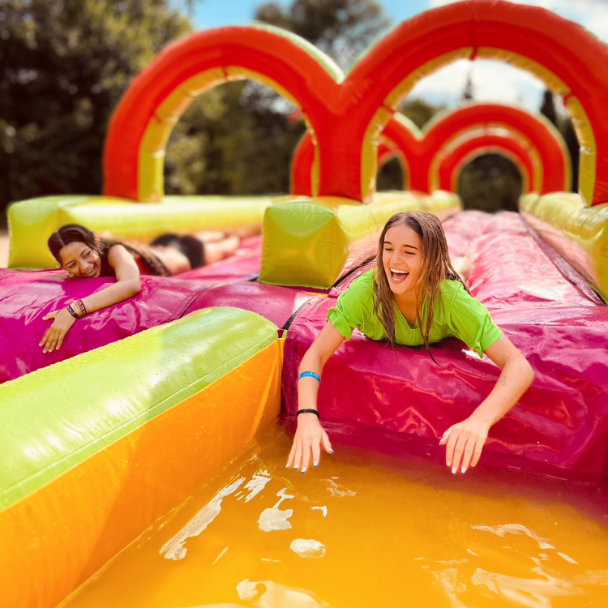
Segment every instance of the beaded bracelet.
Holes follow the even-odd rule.
[[[319,375],[313,372],[309,371],[304,371],[299,375],[298,380],[308,377],[314,378],[316,380],[320,383],[321,380]]]
[[[89,314],[89,312],[86,307],[83,301],[81,299],[76,302],[77,305],[80,309],[81,313],[81,317],[83,317]]]
[[[74,311],[70,303],[70,305],[67,306],[67,310],[72,317],[77,320],[81,317]]]

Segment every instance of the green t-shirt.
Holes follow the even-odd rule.
[[[429,342],[434,343],[449,337],[455,337],[463,341],[481,357],[484,351],[501,338],[502,332],[492,321],[487,309],[467,292],[459,281],[443,280],[440,286],[441,293],[435,302],[434,317],[429,336]],[[328,311],[327,319],[346,340],[350,338],[355,327],[372,340],[388,339],[379,317],[373,313],[373,270],[369,270],[356,279],[344,293],[339,296],[335,307]],[[396,342],[401,345],[416,346],[425,344],[417,324],[412,328],[395,304],[395,330]],[[422,309],[423,325],[426,320],[426,302]]]

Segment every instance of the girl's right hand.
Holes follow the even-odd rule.
[[[320,424],[319,419],[313,414],[308,413],[298,416],[298,425],[293,444],[286,467],[289,468],[293,465],[295,470],[301,467],[301,473],[305,473],[309,466],[311,454],[314,467],[318,466],[320,458],[320,446],[322,444],[326,452],[332,454],[334,453],[327,434]]]
[[[65,336],[76,320],[68,311],[66,307],[57,311],[51,312],[43,317],[43,321],[53,320],[52,324],[45,333],[39,346],[43,348],[43,353],[52,352],[59,349],[63,343]]]

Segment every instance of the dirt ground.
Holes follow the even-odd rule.
[[[0,268],[6,268],[8,261],[8,253],[9,245],[8,232],[0,230]]]

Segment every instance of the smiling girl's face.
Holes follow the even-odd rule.
[[[383,245],[383,265],[390,288],[395,295],[402,295],[414,291],[419,280],[423,264],[422,241],[416,232],[411,228],[402,224],[398,224],[388,229],[385,235]]]
[[[101,258],[97,252],[86,244],[82,242],[73,242],[68,244],[60,250],[61,265],[70,275],[76,278],[95,278],[100,276],[101,270]]]

